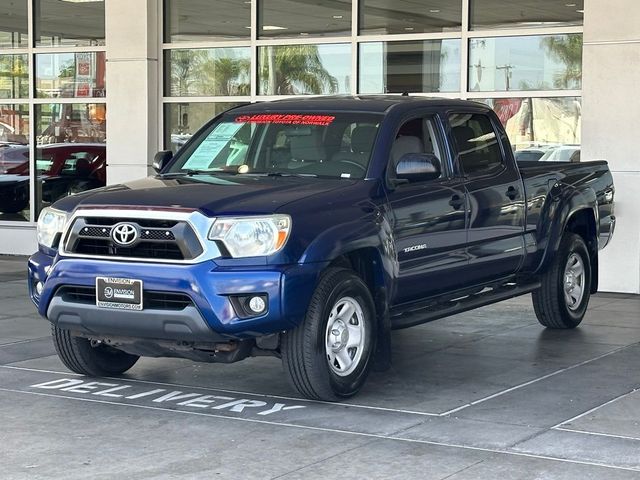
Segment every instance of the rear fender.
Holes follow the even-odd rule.
[[[599,216],[597,205],[597,199],[595,191],[589,187],[577,188],[564,184],[553,188],[549,194],[548,203],[545,214],[541,215],[537,228],[537,241],[539,250],[543,252],[541,260],[535,273],[541,273],[549,267],[558,250],[563,236],[573,216],[585,210],[593,217],[593,225],[596,241],[598,237]],[[592,268],[594,260],[596,263],[595,273],[597,271],[597,246],[595,256],[591,250]],[[590,239],[586,239],[587,245],[591,243]]]

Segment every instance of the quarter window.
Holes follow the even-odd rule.
[[[461,113],[454,114],[449,117],[453,138],[458,155],[458,163],[463,173],[474,176],[482,175],[500,169],[504,166],[504,161],[495,131],[489,118],[482,114]]]

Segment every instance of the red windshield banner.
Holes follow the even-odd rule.
[[[264,124],[269,123],[291,125],[306,125],[327,126],[335,120],[335,116],[325,115],[313,115],[291,114],[255,114],[251,115],[242,115],[235,118],[235,122],[242,123],[257,123]]]

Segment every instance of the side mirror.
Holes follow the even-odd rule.
[[[165,151],[160,151],[155,154],[153,162],[153,169],[158,173],[160,173],[173,157],[173,152],[169,150]]]
[[[407,153],[400,158],[396,167],[396,179],[411,182],[425,181],[439,178],[441,174],[441,167],[439,159],[434,154],[414,153]]]

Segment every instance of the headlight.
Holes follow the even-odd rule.
[[[282,249],[288,238],[291,227],[291,218],[287,215],[274,215],[265,217],[254,217],[218,218],[213,225],[207,237],[211,240],[220,241],[226,248],[233,258],[243,257],[264,256],[273,254]]]
[[[67,214],[64,212],[50,208],[44,208],[39,215],[37,226],[37,237],[38,243],[46,247],[53,248],[54,244],[57,240],[57,236],[62,233],[67,219]]]

